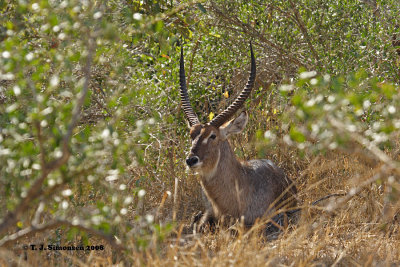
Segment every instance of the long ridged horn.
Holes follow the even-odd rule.
[[[215,127],[219,127],[229,120],[235,113],[238,109],[240,109],[243,104],[250,94],[254,86],[255,79],[256,75],[256,64],[255,60],[251,43],[250,42],[251,62],[251,67],[250,76],[247,83],[245,87],[240,94],[231,105],[227,108],[220,114],[213,119],[209,124],[215,126]]]
[[[187,91],[186,81],[185,74],[184,62],[183,51],[183,45],[181,45],[180,69],[180,74],[179,72],[180,80],[180,94],[182,106],[185,114],[189,122],[190,126],[197,124],[201,123],[200,122],[191,105],[190,102]]]

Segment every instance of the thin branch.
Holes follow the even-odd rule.
[[[151,21],[150,19],[149,22],[142,27],[144,28],[148,28],[148,26],[149,26],[156,23],[156,22],[164,20],[178,13],[186,8],[191,6],[195,4],[205,2],[205,0],[195,0],[193,1],[181,4],[170,10],[166,12],[162,13],[157,16],[153,17]]]
[[[329,123],[339,131],[348,133],[351,138],[354,142],[358,143],[368,150],[379,160],[383,163],[378,169],[378,171],[371,177],[360,184],[356,187],[352,188],[345,196],[339,199],[335,205],[329,205],[324,209],[329,212],[333,212],[334,211],[348,201],[354,196],[360,192],[364,187],[382,178],[384,173],[388,173],[393,171],[400,174],[400,167],[398,163],[390,158],[390,157],[371,142],[361,135],[354,132],[350,132],[346,130],[346,125],[332,116],[328,116]]]
[[[35,225],[39,224],[40,220],[40,218],[44,209],[45,205],[43,201],[41,201],[38,206],[35,213],[34,217],[32,221],[32,224]]]
[[[107,116],[111,116],[112,115],[108,108],[103,105],[97,98],[97,96],[93,96],[94,101],[98,104],[100,108],[101,108],[107,112]],[[101,89],[100,91],[102,92]]]
[[[89,89],[89,84],[91,73],[91,67],[96,46],[96,42],[94,37],[90,37],[88,40],[88,55],[86,59],[86,63],[83,69],[83,73],[85,78],[82,90],[79,95],[76,106],[74,108],[72,118],[70,123],[66,134],[63,139],[63,150],[65,153],[68,149],[68,145],[70,140],[72,136],[73,131],[77,124],[80,118],[81,114],[81,110],[83,106],[86,97]]]
[[[42,170],[42,174],[40,178],[36,180],[29,190],[26,197],[25,197],[13,212],[8,212],[8,213],[5,217],[5,219],[1,222],[0,227],[0,234],[4,233],[6,231],[17,222],[18,218],[28,209],[31,204],[33,200],[40,196],[40,190],[44,181],[48,174],[47,170]]]
[[[309,35],[306,27],[296,6],[293,2],[292,0],[289,0],[290,4],[292,7],[294,14],[296,24],[298,25],[306,40],[315,59],[319,68],[321,68],[320,59],[314,47],[311,39]]]
[[[177,198],[178,190],[178,185],[179,181],[178,178],[175,178],[174,194],[173,199],[173,221],[176,221],[176,217],[178,202],[177,204],[178,200],[178,196]]]
[[[74,108],[72,118],[67,131],[63,139],[62,156],[45,165],[42,169],[42,175],[32,185],[27,193],[27,195],[21,202],[13,212],[9,212],[1,222],[0,227],[0,234],[2,234],[15,224],[21,215],[28,210],[33,201],[41,195],[42,190],[42,186],[49,173],[59,168],[67,162],[70,156],[69,145],[73,131],[79,120],[81,114],[81,110],[89,88],[90,75],[91,71],[91,67],[93,59],[93,55],[95,51],[96,43],[94,36],[89,36],[88,43],[88,54],[83,71],[85,79],[82,90],[79,95],[76,106]]]
[[[349,191],[346,195],[338,199],[334,205],[329,205],[325,208],[321,208],[327,211],[328,212],[332,212],[339,208],[340,207],[345,203],[347,202],[356,195],[366,186],[382,178],[382,174],[388,171],[388,170],[387,166],[383,165],[378,169],[380,170],[371,177],[360,184],[358,186],[351,189]]]
[[[40,123],[39,121],[35,121],[35,125],[37,132],[37,136],[39,147],[40,154],[41,168],[43,171],[46,167],[46,163],[45,156],[46,154],[43,143],[42,129],[41,128]]]
[[[332,117],[333,116],[328,116],[328,120],[332,126],[333,126],[340,131],[345,131],[349,134],[353,141],[360,144],[368,150],[378,159],[383,163],[389,167],[389,169],[394,171],[400,174],[400,168],[399,163],[391,159],[388,155],[378,148],[378,147],[361,135],[357,133],[353,132],[346,131],[346,125],[338,120]]]
[[[278,45],[273,42],[269,40],[261,33],[260,33],[249,24],[242,22],[239,18],[231,16],[231,14],[226,10],[221,10],[222,7],[218,7],[213,3],[211,4],[216,14],[223,18],[227,21],[229,22],[229,24],[238,26],[247,34],[258,39],[262,42],[266,44],[269,48],[273,48],[278,52],[281,57],[285,59],[290,61],[298,66],[304,66],[304,63],[301,62],[296,58],[290,55],[290,53]]]
[[[200,35],[195,44],[195,45],[192,50],[192,55],[189,67],[189,69],[187,77],[187,87],[189,87],[190,80],[192,72],[193,64],[195,55],[198,49],[199,44],[200,42],[200,40],[202,37],[201,33]]]

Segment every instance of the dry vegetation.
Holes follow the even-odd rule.
[[[140,252],[134,255],[138,263],[145,262],[150,265],[219,266],[233,265],[238,266],[253,265],[251,266],[266,265],[325,266],[329,265],[348,266],[392,266],[400,264],[400,240],[399,207],[392,207],[385,198],[387,190],[391,190],[391,186],[384,182],[379,184],[367,182],[371,177],[382,171],[379,162],[371,166],[371,162],[352,154],[331,152],[326,155],[311,156],[301,159],[293,157],[294,152],[287,148],[282,147],[270,153],[277,158],[288,174],[296,183],[299,189],[299,197],[305,207],[297,224],[291,225],[275,240],[267,240],[258,230],[263,227],[262,222],[249,231],[244,231],[237,225],[231,227],[240,229],[236,236],[228,229],[221,229],[217,232],[194,236],[181,236],[172,239],[161,247],[144,254]],[[200,199],[198,186],[195,185],[194,177],[190,176],[181,182],[179,189],[185,191],[180,193],[180,208],[202,208],[194,205]],[[319,198],[335,192],[349,192],[353,188],[359,192],[352,197],[347,197],[325,202],[317,207],[308,205]],[[385,181],[389,173],[382,173],[382,181]],[[330,212],[324,211],[328,207],[334,207]]]
[[[171,220],[176,211],[176,229],[161,242],[155,234],[147,248],[130,251],[126,256],[136,265],[161,266],[265,266],[294,266],[396,266],[400,264],[400,225],[399,202],[388,202],[389,190],[394,190],[387,178],[392,174],[383,170],[379,161],[358,154],[338,151],[315,155],[297,156],[298,151],[282,143],[267,148],[266,156],[275,160],[296,183],[303,209],[298,223],[289,225],[279,236],[271,239],[261,233],[265,223],[261,222],[249,230],[245,230],[237,223],[229,228],[225,227],[218,228],[216,232],[208,232],[201,234],[183,234],[193,212],[203,209],[201,191],[195,176],[185,171],[182,153],[154,149],[151,153],[160,153],[160,167],[164,170],[152,181],[146,181],[141,185],[147,192],[143,202],[132,213],[132,219],[134,214],[151,214],[156,215],[161,224]],[[107,245],[104,252],[81,253],[71,252],[50,253],[39,253],[35,251],[19,252],[13,257],[3,250],[1,256],[5,259],[12,257],[14,262],[25,265],[23,258],[27,259],[26,264],[40,266],[94,265],[103,266],[118,262],[120,258],[114,249]],[[59,229],[19,241],[20,244],[32,243],[36,244],[45,243],[58,236],[60,244],[77,244],[79,240],[63,240],[63,230]],[[242,150],[246,157],[252,158],[256,156],[254,152],[254,142],[247,143],[250,134],[248,133],[232,140],[238,150]],[[309,205],[315,200],[332,193],[348,193],[343,197],[324,201],[316,206]],[[131,169],[133,182],[143,172],[152,171],[145,167]],[[102,240],[95,237],[90,237],[92,244],[103,244]],[[178,180],[176,197],[174,196],[175,184],[175,176]],[[186,140],[179,140],[178,147],[184,147]],[[264,124],[254,118],[249,124]],[[148,162],[155,159],[159,157],[148,157]],[[377,184],[376,174],[381,176]],[[172,192],[171,196],[166,195],[167,190]],[[351,195],[352,188],[356,194]]]
[[[71,37],[50,50],[48,41],[59,37],[46,29],[25,48],[16,36],[7,49],[18,47],[17,54],[35,48],[45,58],[34,63],[9,64],[7,72],[15,72],[22,81],[19,94],[15,93],[14,81],[0,80],[0,112],[20,101],[21,113],[0,117],[0,133],[17,118],[22,122],[33,113],[40,119],[28,121],[26,129],[10,126],[4,133],[5,147],[20,149],[22,155],[13,162],[16,171],[0,166],[0,184],[15,187],[0,190],[0,258],[1,266],[287,266],[400,266],[400,149],[399,128],[392,127],[388,135],[390,145],[362,141],[371,137],[361,131],[372,128],[373,123],[398,118],[396,114],[376,115],[380,112],[399,98],[397,69],[399,61],[389,33],[382,31],[389,23],[384,15],[391,10],[382,8],[382,18],[376,17],[376,21],[364,20],[371,11],[361,4],[349,4],[354,17],[362,10],[364,15],[353,20],[355,25],[345,26],[351,21],[340,2],[325,5],[321,12],[331,15],[332,24],[319,24],[319,18],[307,13],[315,6],[314,1],[305,1],[303,6],[291,1],[273,1],[266,7],[263,1],[250,7],[243,3],[209,2],[194,9],[195,2],[163,3],[166,10],[160,11],[149,4],[125,7],[125,1],[113,1],[110,6],[94,4],[81,12],[85,16],[69,18],[72,26],[75,19],[81,23],[83,29],[71,27]],[[185,47],[190,68],[192,105],[203,119],[225,107],[242,88],[246,78],[247,54],[238,40],[252,39],[256,52],[258,72],[255,89],[246,105],[250,118],[245,132],[229,140],[241,159],[268,158],[281,167],[297,186],[300,212],[296,222],[290,224],[277,235],[266,236],[263,232],[270,218],[265,218],[250,229],[244,229],[239,222],[202,233],[192,233],[188,226],[194,213],[204,209],[204,199],[197,177],[186,169],[185,159],[190,144],[177,94],[178,40],[186,37]],[[382,91],[373,96],[366,78],[341,84],[342,99],[360,95],[360,105],[374,96],[362,116],[353,116],[354,110],[339,107],[334,111],[358,127],[356,132],[345,131],[332,115],[327,127],[337,136],[346,135],[347,139],[331,150],[322,139],[305,137],[310,146],[300,149],[295,142],[283,141],[293,128],[308,128],[305,121],[296,126],[294,95],[311,97],[314,92],[328,97],[334,86],[308,87],[296,84],[300,67],[302,71],[318,69],[318,73],[345,74],[359,66],[365,69],[365,75],[383,75],[377,83],[389,80],[397,91],[387,99]],[[33,251],[22,246],[32,244],[86,245],[104,245],[105,250],[83,251]],[[17,203],[23,203],[22,188],[26,191],[37,180],[39,185],[34,198],[12,223],[7,224],[7,215],[18,209]],[[47,23],[48,11],[34,11],[27,9],[23,15],[37,14],[38,18],[24,29]],[[18,175],[24,170],[22,156],[41,166],[31,176]],[[12,137],[17,135],[30,137],[24,144],[33,146],[28,156]],[[46,68],[39,67],[61,55],[79,53],[78,59],[63,59]],[[101,29],[93,34],[91,25],[99,22],[93,16],[107,10]],[[60,72],[61,81],[53,87],[48,85],[53,69]],[[279,89],[279,85],[291,83],[296,89],[285,96]],[[301,16],[309,20],[311,40],[302,39],[307,33]],[[32,93],[45,95],[47,103],[32,102]],[[122,170],[118,179],[107,181],[109,171]],[[19,20],[17,3],[5,8]],[[34,112],[45,109],[54,106],[54,112],[41,117]],[[313,205],[314,201],[331,194],[343,194]],[[30,75],[40,70],[37,84],[31,85]],[[277,138],[269,140],[263,136],[267,130],[273,130]],[[86,81],[82,88],[90,96],[85,99],[76,83]],[[68,7],[72,14],[81,1],[72,1]],[[131,17],[139,12],[149,17],[132,21]],[[242,16],[247,12],[261,19],[252,21]],[[109,133],[102,139],[104,131],[112,128],[117,137]],[[109,33],[119,27],[122,31],[117,37]],[[314,151],[311,145],[320,143],[326,146]],[[0,163],[12,164],[0,153]],[[232,14],[228,11],[239,7],[245,11]],[[60,3],[55,14],[65,14]],[[99,214],[104,215],[100,223],[93,220]],[[140,128],[136,123],[154,121]],[[55,157],[62,150],[68,158]],[[330,113],[326,112],[320,120],[328,120]],[[76,225],[72,224],[75,217],[83,219]],[[320,25],[329,30],[324,37]],[[342,18],[336,16],[335,7],[341,12]],[[141,199],[138,192],[143,189],[146,193]],[[341,43],[348,44],[348,48],[338,48]],[[152,24],[164,20],[159,28]],[[295,16],[280,7],[285,5]],[[98,47],[85,50],[92,43]],[[85,33],[89,33],[86,40],[81,40]],[[195,34],[188,38],[190,28]],[[9,55],[4,61],[15,60]],[[41,119],[50,123],[42,126]],[[332,53],[325,53],[328,46]],[[61,196],[68,189],[70,194]],[[132,200],[124,204],[128,196]]]

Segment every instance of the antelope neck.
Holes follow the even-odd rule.
[[[226,140],[221,143],[219,151],[219,160],[214,170],[209,173],[210,174],[205,174],[201,175],[203,184],[207,187],[211,186],[212,184],[219,183],[225,183],[235,178],[235,176],[239,177],[242,170],[242,166],[236,157],[230,145],[228,140]],[[231,175],[236,174],[238,175]]]

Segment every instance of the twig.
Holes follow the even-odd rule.
[[[240,27],[243,31],[252,36],[257,38],[268,46],[273,48],[279,53],[280,57],[285,58],[285,59],[290,61],[298,66],[304,66],[304,63],[301,62],[294,57],[290,55],[290,53],[278,45],[267,39],[264,35],[260,33],[250,25],[243,22],[238,18],[236,17],[231,16],[231,14],[226,10],[222,10],[213,3],[212,2],[212,6],[215,11],[215,13],[229,22],[229,24],[235,25]]]
[[[388,171],[386,166],[382,165],[379,169],[379,171],[371,177],[356,187],[353,188],[349,190],[349,191],[346,195],[341,198],[339,198],[335,205],[329,205],[325,208],[322,208],[328,212],[332,212],[334,211],[348,201],[354,196],[358,194],[364,187],[376,181],[382,177],[382,173],[386,172]]]
[[[336,128],[340,131],[345,131],[351,136],[352,140],[360,144],[368,150],[379,160],[384,164],[379,167],[379,171],[374,175],[356,187],[352,188],[346,196],[340,199],[336,205],[327,207],[326,210],[332,212],[344,203],[360,192],[364,187],[376,181],[381,178],[383,173],[386,173],[392,171],[397,172],[395,173],[400,174],[400,168],[398,162],[392,160],[389,156],[368,140],[361,135],[357,133],[346,131],[346,125],[331,116],[328,116],[328,120],[332,126]]]
[[[202,38],[201,33],[200,35],[195,44],[195,45],[192,50],[192,55],[191,60],[189,65],[189,69],[187,77],[187,87],[189,87],[190,80],[192,72],[194,58],[198,48],[200,42],[201,36]]]
[[[41,195],[43,183],[49,174],[63,165],[68,161],[70,155],[69,146],[73,131],[76,126],[81,114],[81,110],[88,91],[91,70],[91,66],[96,45],[95,38],[94,36],[89,36],[88,43],[88,54],[85,65],[83,69],[85,79],[82,90],[79,95],[76,106],[74,108],[72,118],[67,131],[63,139],[63,145],[61,157],[43,165],[41,176],[33,184],[30,188],[25,198],[24,198],[13,212],[8,212],[4,219],[0,222],[0,235],[7,231],[10,227],[14,225],[22,214],[29,208],[33,201]],[[40,146],[40,139],[39,144]]]
[[[154,221],[157,222],[159,221],[159,217],[162,209],[167,198],[169,196],[167,192],[164,192],[162,199],[159,206],[158,206],[155,216]]]
[[[392,160],[388,155],[378,148],[378,147],[358,133],[346,131],[346,127],[345,124],[336,119],[331,116],[328,116],[328,120],[332,126],[333,126],[340,131],[345,131],[349,134],[353,141],[360,144],[368,150],[378,159],[383,163],[389,167],[389,169],[394,171],[400,174],[400,167],[398,163],[398,162]]]
[[[40,123],[39,121],[35,121],[35,124],[34,122],[37,132],[37,137],[39,146],[40,160],[41,168],[42,170],[46,168],[46,164],[45,155],[46,155],[43,143],[43,138]]]
[[[45,205],[43,201],[41,201],[38,206],[35,213],[34,217],[32,221],[32,224],[35,225],[39,224],[41,215],[44,209]]]
[[[296,24],[298,25],[306,40],[315,59],[316,59],[317,65],[321,70],[320,59],[312,43],[311,39],[309,35],[306,27],[304,23],[298,10],[292,0],[289,0],[290,4],[292,7],[294,14]]]
[[[146,28],[152,24],[153,24],[159,21],[164,20],[169,17],[178,13],[186,8],[198,3],[204,2],[206,0],[194,0],[194,1],[181,4],[167,12],[163,13],[159,14],[161,15],[156,16],[145,25],[144,24],[144,28]]]
[[[177,207],[177,201],[178,185],[178,180],[179,182],[178,178],[175,178],[174,194],[173,199],[173,221],[177,220],[176,219]]]
[[[108,108],[103,105],[97,98],[95,95],[93,98],[94,100],[100,107],[101,108],[107,112],[108,116],[111,116],[111,113]]]
[[[79,120],[81,114],[81,110],[88,92],[91,73],[91,67],[93,59],[93,55],[96,47],[96,42],[94,37],[90,37],[88,40],[88,55],[86,59],[86,63],[83,69],[85,79],[82,90],[79,95],[77,103],[74,108],[72,118],[70,123],[66,134],[63,139],[63,150],[65,153],[68,149],[68,145],[71,138],[73,130],[76,126]]]

